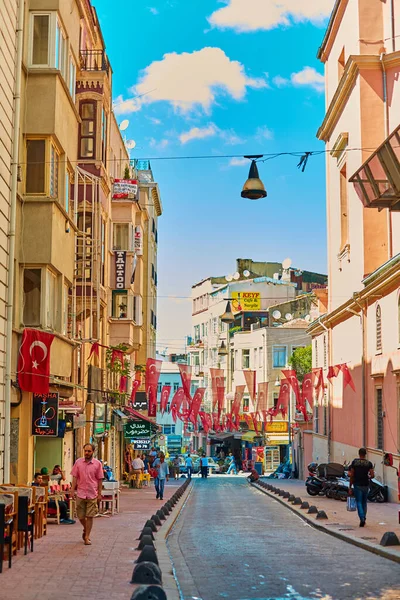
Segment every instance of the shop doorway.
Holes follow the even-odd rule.
[[[266,471],[270,471],[272,472],[276,470],[280,463],[280,450],[279,446],[277,447],[265,447],[265,467]]]

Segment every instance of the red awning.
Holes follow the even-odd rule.
[[[157,426],[156,422],[150,418],[144,415],[128,406],[123,406],[123,410],[127,415],[135,418],[149,422],[155,426]]]

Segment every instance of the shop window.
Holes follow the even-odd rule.
[[[42,278],[42,273],[41,269],[24,269],[23,278],[23,324],[26,326],[37,326],[41,325],[41,300]]]
[[[382,323],[381,308],[379,304],[378,304],[376,308],[376,352],[378,353],[382,352]]]
[[[384,450],[384,425],[383,418],[384,420],[383,411],[383,392],[382,388],[376,388],[376,420],[377,418],[376,427],[376,445],[377,449]]]
[[[80,158],[95,158],[96,128],[96,102],[92,101],[84,101],[80,103],[80,115],[81,119],[80,130]]]
[[[242,369],[249,369],[250,367],[250,351],[249,349],[245,349],[243,350],[242,351]]]
[[[286,366],[287,362],[287,351],[286,346],[274,346],[273,349],[273,368],[282,368]]]
[[[44,194],[46,191],[45,179],[46,145],[46,139],[28,139],[26,143],[26,154],[27,158],[26,177],[26,194]]]
[[[128,296],[127,291],[123,291],[119,292],[113,291],[112,296],[112,317],[120,319],[128,319]]]

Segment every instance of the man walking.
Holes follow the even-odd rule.
[[[229,459],[230,460],[229,467],[227,473],[228,475],[233,471],[235,475],[237,475],[236,460],[234,456],[230,452]]]
[[[208,457],[206,456],[202,456],[200,460],[201,460],[201,474],[202,478],[207,478],[208,476]]]
[[[357,507],[358,515],[360,519],[360,528],[365,526],[367,510],[367,502],[369,490],[369,482],[374,476],[373,464],[365,458],[367,453],[366,448],[359,448],[359,459],[354,459],[350,466],[349,472],[350,480],[350,486],[349,495],[353,495],[353,488]]]
[[[163,453],[160,453],[159,462],[156,467],[158,473],[156,479],[155,477],[156,498],[163,500],[165,481],[169,479],[169,469],[168,465],[165,461],[165,457]]]
[[[98,511],[98,504],[101,499],[103,476],[104,478],[103,468],[101,462],[93,457],[95,446],[89,443],[84,445],[84,458],[81,458],[76,461],[71,472],[73,479],[71,489],[71,494],[74,499],[77,496],[76,508],[78,517],[83,527],[83,532],[82,536],[85,545],[91,545],[90,536],[93,524],[93,517],[95,517]]]
[[[186,463],[188,478],[190,479],[192,478],[193,468],[193,461],[190,455],[190,453],[189,452],[186,459]]]
[[[141,476],[144,472],[144,463],[140,456],[138,455],[137,457],[133,459],[132,464],[132,474],[136,476],[135,477],[133,481],[134,483],[134,487],[136,488],[140,488],[142,484]]]

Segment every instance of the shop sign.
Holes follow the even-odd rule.
[[[267,446],[278,446],[282,445],[284,446],[288,444],[288,442],[284,442],[284,441],[270,439],[268,442]]]
[[[146,421],[131,421],[124,424],[124,438],[139,438],[141,439],[146,438],[150,438],[152,433],[151,427],[151,423]]]
[[[261,292],[238,292],[232,291],[231,296],[232,300],[231,301],[232,312],[237,313],[241,311],[254,311],[261,310]]]
[[[32,423],[32,435],[37,436],[57,437],[58,433],[58,415],[59,393],[50,393],[46,395],[33,394]]]
[[[277,422],[266,423],[265,425],[265,429],[266,433],[287,433],[288,431],[288,422],[284,421],[280,422],[276,421]]]
[[[135,398],[135,400],[133,406],[134,410],[147,410],[148,404],[146,394],[145,392],[137,392]]]
[[[73,425],[74,429],[81,428],[86,426],[86,417],[85,413],[82,413],[78,415],[73,415]]]
[[[138,191],[138,184],[137,180],[114,179],[112,200],[136,200]]]
[[[126,251],[115,251],[115,289],[125,289],[126,262]]]
[[[135,439],[130,441],[133,445],[135,450],[150,450],[151,446],[151,440],[149,439],[144,439],[140,440]]]
[[[134,247],[135,253],[138,257],[143,255],[143,234],[141,226],[137,226],[136,228],[135,226],[134,241]]]

